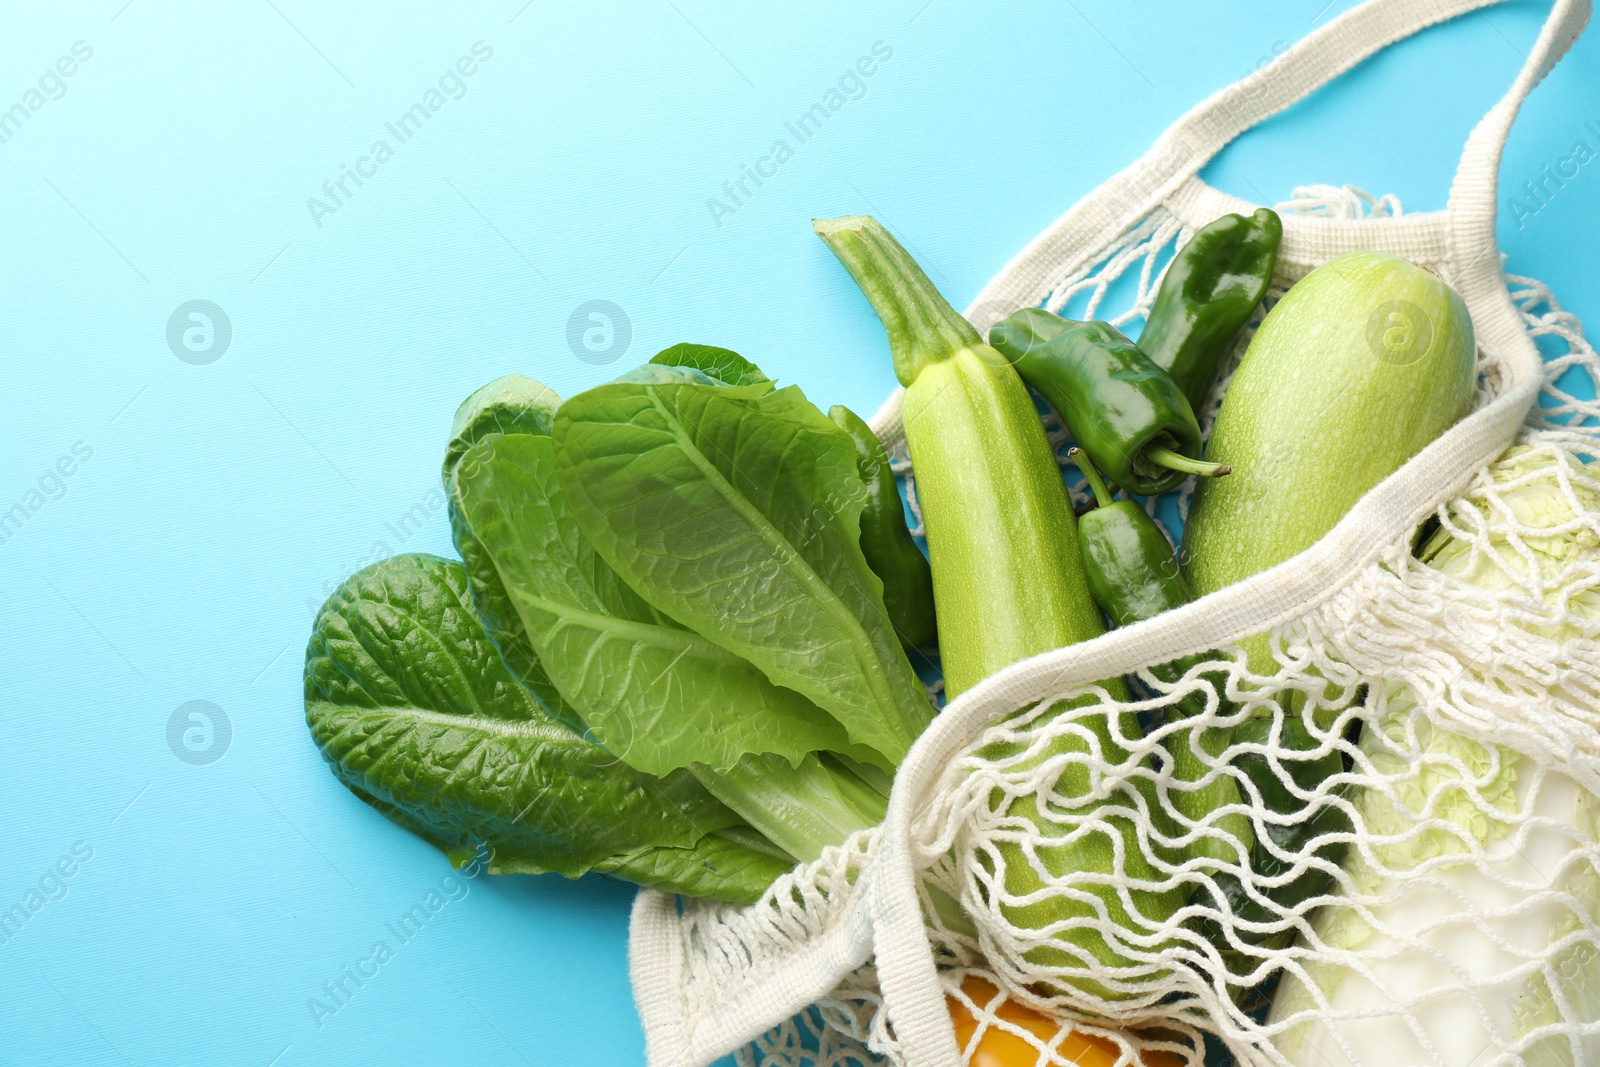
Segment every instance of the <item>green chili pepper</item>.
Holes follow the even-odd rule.
[[[1282,234],[1282,221],[1272,209],[1260,208],[1248,219],[1236,214],[1225,215],[1202,228],[1176,253],[1161,283],[1138,342],[1140,349],[1175,381],[1193,409],[1200,410],[1211,390],[1221,359],[1266,292],[1272,277]]]
[[[907,526],[903,504],[885,448],[864,420],[843,405],[830,408],[829,418],[849,434],[855,444],[858,470],[867,490],[867,502],[860,516],[860,547],[872,572],[882,581],[885,607],[903,645],[910,649],[931,645],[936,635],[932,574],[929,562],[917,546]]]
[[[1143,496],[1174,489],[1188,473],[1220,477],[1229,468],[1199,461],[1202,445],[1199,427],[1190,405],[1171,378],[1114,327],[1100,321],[1074,322],[1039,308],[1025,308],[993,326],[990,344],[1013,363],[1021,377],[1054,407],[1091,460],[1124,489]]]
[[[1126,627],[1187,603],[1193,599],[1172,547],[1162,531],[1139,504],[1131,500],[1115,501],[1080,447],[1068,452],[1082,471],[1099,505],[1079,518],[1078,538],[1092,597],[1115,625]],[[1193,731],[1173,733],[1168,743],[1175,780],[1184,784],[1201,781],[1211,768],[1194,747],[1197,742],[1213,766],[1230,744],[1231,729],[1208,729],[1193,737]],[[1202,789],[1169,789],[1168,802],[1189,822],[1198,823],[1217,808],[1239,803],[1237,779],[1223,772]],[[1150,672],[1166,684],[1176,683],[1198,664],[1216,660],[1214,655],[1196,654],[1154,667]],[[1201,835],[1190,845],[1189,853],[1237,863],[1241,853],[1224,839]],[[1187,719],[1204,713],[1207,701],[1203,691],[1190,691],[1168,707],[1168,718]],[[1249,849],[1254,839],[1248,818],[1240,814],[1227,815],[1213,825]],[[1219,710],[1229,715],[1231,704]],[[1213,683],[1221,691],[1221,677]]]
[[[1282,924],[1281,914],[1331,890],[1347,849],[1346,841],[1335,840],[1312,846],[1326,835],[1351,833],[1354,827],[1345,809],[1328,802],[1300,822],[1284,824],[1264,820],[1265,838],[1256,840],[1250,862],[1256,896],[1251,895],[1236,876],[1226,871],[1213,875],[1219,890],[1237,920],[1258,925]],[[1284,773],[1303,794],[1315,791],[1323,780],[1342,771],[1342,757],[1335,748],[1316,758],[1284,758],[1283,752],[1312,752],[1320,744],[1297,716],[1283,716],[1281,722],[1278,768],[1261,753],[1241,752],[1231,762],[1244,773],[1260,795],[1265,809],[1276,816],[1295,816],[1307,806],[1305,800],[1296,796],[1283,777]],[[1232,930],[1238,941],[1268,948],[1284,947],[1293,941],[1297,930],[1251,931],[1235,923]],[[1309,867],[1283,885],[1267,886],[1260,882],[1280,875],[1292,865],[1274,855],[1268,841],[1281,853],[1298,857],[1308,851],[1330,868]],[[1272,718],[1252,718],[1237,726],[1233,744],[1268,744],[1275,723]],[[1202,923],[1208,938],[1225,954],[1237,953],[1219,926],[1209,919]],[[1248,968],[1253,958],[1240,961]],[[1257,898],[1271,901],[1275,908]]]
[[[1068,454],[1083,472],[1099,506],[1080,517],[1078,535],[1093,597],[1114,624],[1124,626],[1144,620],[1193,600],[1168,539],[1142,507],[1132,500],[1115,501],[1080,447],[1074,447]]]

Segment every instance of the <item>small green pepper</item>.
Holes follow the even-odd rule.
[[[1188,473],[1220,477],[1228,468],[1199,461],[1202,445],[1199,427],[1190,405],[1171,378],[1115,328],[1101,321],[1074,322],[1039,308],[1025,308],[996,324],[990,334],[991,345],[1014,364],[1019,375],[1054,407],[1093,463],[1129,492],[1146,496],[1174,489]]]
[[[1099,505],[1079,518],[1078,537],[1092,597],[1115,625],[1126,627],[1187,603],[1193,599],[1170,542],[1140,504],[1130,500],[1115,501],[1081,448],[1074,447],[1068,454],[1081,469]],[[1200,781],[1211,768],[1195,749],[1194,740],[1214,765],[1230,744],[1231,730],[1207,729],[1194,739],[1191,732],[1175,732],[1168,743],[1175,780],[1186,783]],[[1189,822],[1198,823],[1217,808],[1238,803],[1237,779],[1223,772],[1202,790],[1170,789],[1168,802]],[[1216,660],[1214,655],[1194,654],[1150,669],[1162,682],[1175,683],[1200,663]],[[1201,836],[1191,845],[1190,853],[1238,863],[1240,851],[1217,837]],[[1168,707],[1168,719],[1187,719],[1204,713],[1207,701],[1204,691],[1190,691]],[[1248,819],[1238,814],[1223,817],[1216,825],[1248,849],[1254,839]],[[1229,714],[1232,708],[1224,705],[1220,713]]]
[[[1080,447],[1074,447],[1068,454],[1083,472],[1099,506],[1080,517],[1078,532],[1081,550],[1087,566],[1090,589],[1095,600],[1116,626],[1128,626],[1193,600],[1171,546],[1163,532],[1139,504],[1131,500],[1115,501]]]
[[[1325,803],[1303,821],[1285,824],[1264,820],[1265,838],[1256,840],[1250,860],[1256,896],[1249,894],[1237,876],[1225,871],[1214,874],[1214,880],[1236,919],[1259,925],[1282,925],[1283,913],[1330,890],[1348,847],[1342,839],[1315,843],[1327,835],[1352,833],[1353,825],[1345,809],[1333,803]],[[1306,802],[1295,794],[1281,776],[1285,772],[1302,793],[1314,792],[1325,778],[1343,771],[1342,758],[1337,748],[1314,758],[1285,758],[1284,752],[1313,752],[1320,744],[1297,716],[1282,716],[1278,748],[1280,772],[1262,753],[1241,752],[1231,761],[1252,783],[1269,813],[1293,817],[1304,810]],[[1276,949],[1290,944],[1296,935],[1295,927],[1273,931],[1252,931],[1233,923],[1234,937],[1246,944]],[[1234,730],[1234,744],[1268,745],[1274,725],[1274,718],[1251,718]],[[1273,854],[1268,839],[1278,852],[1297,857],[1308,853],[1332,868],[1308,867],[1284,884],[1271,886],[1260,883],[1283,874],[1292,865]],[[1205,920],[1202,925],[1208,938],[1225,954],[1237,953],[1215,921]],[[1251,967],[1254,956],[1240,961],[1246,968]]]
[[[1248,219],[1236,214],[1225,215],[1199,230],[1175,255],[1162,281],[1137,344],[1150,360],[1170,375],[1195,411],[1203,406],[1215,380],[1221,359],[1266,292],[1272,277],[1282,234],[1282,221],[1272,209],[1260,208]]]
[[[870,568],[883,583],[883,596],[888,615],[903,645],[909,649],[932,645],[936,635],[935,609],[931,567],[907,528],[902,500],[883,445],[864,420],[844,406],[833,406],[828,413],[832,421],[850,435],[855,444],[858,470],[867,490],[867,502],[860,516],[860,546]]]

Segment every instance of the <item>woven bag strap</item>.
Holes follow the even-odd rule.
[[[1468,138],[1452,186],[1447,210],[1450,278],[1472,312],[1480,345],[1510,363],[1511,378],[1539,377],[1541,359],[1523,327],[1503,281],[1501,260],[1495,234],[1499,163],[1512,125],[1528,93],[1543,79],[1570,48],[1590,18],[1592,0],[1557,0],[1513,85],[1476,126]]]

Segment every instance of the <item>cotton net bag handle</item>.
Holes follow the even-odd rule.
[[[1317,545],[1272,570],[1145,622],[1014,665],[984,681],[951,703],[918,741],[897,774],[887,820],[862,898],[872,910],[873,947],[886,1010],[906,1061],[921,1067],[960,1067],[960,1056],[920,912],[909,833],[915,812],[937,775],[996,717],[1055,693],[1201,648],[1227,644],[1302,614],[1366,566],[1397,530],[1410,527],[1510,443],[1538,393],[1540,358],[1522,326],[1503,282],[1494,228],[1498,165],[1509,130],[1523,100],[1569,48],[1589,19],[1591,0],[1557,0],[1514,85],[1470,133],[1443,220],[1455,282],[1473,316],[1479,346],[1501,358],[1507,386],[1495,400],[1462,420],[1369,494]],[[1504,0],[1369,0],[1306,37],[1263,70],[1204,100],[1169,129],[1143,157],[1070,210],[1019,254],[981,293],[972,308],[1038,305],[1056,279],[1093,257],[1165,199],[1240,133],[1296,102],[1381,49],[1433,25]],[[891,444],[901,439],[898,392],[873,419],[874,429]]]

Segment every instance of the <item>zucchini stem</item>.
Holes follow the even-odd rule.
[[[1068,451],[1068,456],[1077,466],[1084,476],[1092,492],[1099,507],[1108,507],[1114,502],[1112,494],[1108,490],[1105,483],[1081,447],[1074,446]]]
[[[1226,476],[1231,473],[1231,466],[1186,457],[1164,446],[1156,445],[1145,450],[1144,457],[1148,462],[1165,468],[1199,476],[1217,478]]]
[[[878,221],[869,216],[852,215],[833,219],[813,219],[813,228],[848,270],[882,322],[888,337],[896,375],[901,384],[909,387],[926,365],[946,359],[964,349],[984,344],[974,327],[948,304],[919,265]]]

